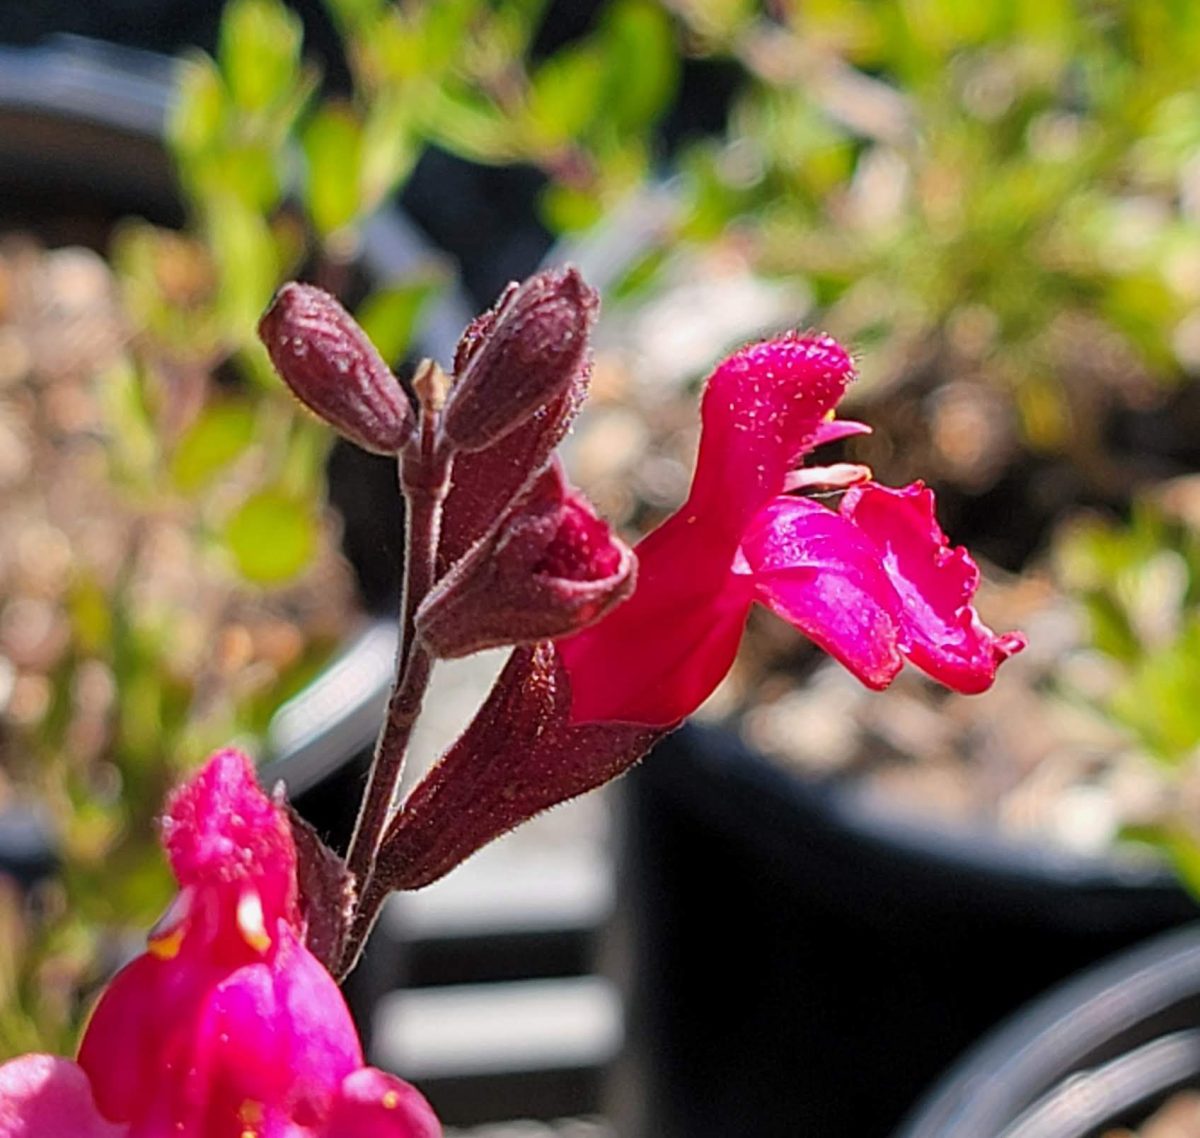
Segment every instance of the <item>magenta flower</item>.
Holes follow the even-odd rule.
[[[391,1075],[366,1067],[350,1014],[333,979],[306,947],[296,884],[296,850],[284,809],[262,794],[248,759],[232,750],[220,752],[171,798],[163,824],[163,841],[181,892],[148,938],[148,951],[121,971],[101,997],[82,1040],[77,1063],[44,1055],[23,1056],[0,1067],[0,1138],[436,1138],[442,1131],[430,1107],[415,1089]]]
[[[711,693],[731,666],[752,603],[762,602],[835,656],[869,687],[885,688],[908,659],[942,683],[965,693],[989,688],[999,662],[1025,646],[1020,634],[994,635],[970,606],[980,574],[964,548],[950,548],[934,517],[933,494],[919,483],[895,491],[869,481],[850,487],[836,512],[815,501],[786,494],[789,489],[823,484],[822,472],[795,469],[815,446],[868,429],[831,416],[853,374],[852,362],[832,338],[790,336],[745,347],[721,364],[710,379],[703,399],[701,448],[690,494],[681,509],[637,546],[638,582],[632,598],[589,629],[556,643],[572,688],[571,720],[575,723],[619,722],[666,728],[686,717]]]
[[[935,520],[933,494],[919,483],[897,490],[874,484],[861,466],[796,469],[803,457],[823,443],[867,431],[861,424],[834,420],[831,414],[854,374],[850,358],[833,339],[790,336],[746,347],[719,365],[704,393],[700,453],[689,497],[681,509],[637,546],[637,581],[632,597],[580,633],[516,649],[472,725],[414,789],[384,837],[377,874],[392,889],[417,889],[442,876],[483,845],[541,811],[600,785],[623,773],[708,696],[731,666],[752,603],[764,603],[834,655],[870,687],[885,687],[907,659],[953,689],[977,693],[992,684],[998,664],[1026,643],[1018,632],[997,636],[982,624],[971,603],[980,575],[966,550],[949,547]],[[846,489],[838,510],[789,492],[808,488]]]

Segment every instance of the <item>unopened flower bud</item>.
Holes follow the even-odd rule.
[[[543,271],[504,293],[494,310],[471,324],[455,358],[461,368],[447,401],[441,425],[445,435],[460,450],[477,451],[494,443],[565,392],[586,363],[589,332],[599,307],[599,298],[574,268]]]
[[[432,653],[449,659],[504,644],[528,643],[571,634],[595,622],[633,591],[635,562],[632,553],[591,510],[585,501],[565,486],[558,464],[552,464],[488,539],[480,543],[441,580],[418,611],[415,626]]]
[[[334,297],[314,286],[291,282],[281,287],[259,325],[258,332],[278,373],[299,400],[348,439],[370,452],[393,455],[399,452],[414,432],[415,418],[409,401],[398,381],[357,323]]]

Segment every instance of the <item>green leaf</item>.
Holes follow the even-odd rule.
[[[1164,823],[1129,828],[1122,836],[1148,845],[1163,853],[1170,859],[1184,886],[1193,896],[1200,897],[1200,843],[1195,835],[1176,824]]]
[[[321,107],[312,118],[304,131],[302,141],[308,165],[308,175],[305,191],[307,208],[318,233],[324,237],[348,226],[356,219],[362,206],[363,135],[360,123],[350,106],[331,102]]]
[[[324,6],[345,37],[356,32],[360,33],[369,29],[372,22],[377,20],[386,6],[386,0],[324,0]]]
[[[75,642],[80,652],[89,655],[99,655],[107,651],[113,636],[113,618],[108,595],[91,572],[82,572],[73,585],[69,597],[68,606]]]
[[[176,486],[186,494],[202,488],[244,451],[254,437],[255,418],[252,408],[245,403],[228,400],[209,404],[180,440],[172,460],[171,473]]]
[[[220,136],[226,110],[226,93],[219,73],[213,60],[204,53],[196,52],[181,58],[176,69],[176,97],[168,115],[167,140],[178,160],[200,155],[215,145]]]
[[[628,266],[610,291],[614,300],[626,300],[634,298],[650,289],[668,262],[668,251],[666,247],[659,246],[649,248]]]
[[[121,475],[138,480],[148,476],[160,456],[159,436],[147,405],[142,379],[132,359],[125,357],[113,365],[100,380],[101,401],[109,440],[109,455],[115,469]]]
[[[452,63],[462,54],[464,43],[469,35],[472,22],[479,18],[483,5],[480,0],[438,0],[425,5],[423,11],[422,44],[424,57],[430,70],[440,69]]]
[[[528,99],[526,127],[535,148],[550,147],[567,144],[588,130],[595,119],[609,113],[602,97],[608,76],[605,57],[595,44],[589,43],[583,46],[564,49],[544,62],[533,75]]]
[[[511,161],[521,156],[522,150],[516,143],[513,125],[510,119],[489,103],[473,93],[448,90],[440,87],[433,90],[424,108],[423,126],[432,141],[454,154],[472,161],[492,164]]]
[[[660,6],[643,0],[622,0],[608,10],[602,31],[606,77],[601,106],[605,120],[621,131],[635,131],[653,123],[668,106],[678,86],[680,67],[671,20]]]
[[[404,91],[382,93],[371,100],[362,129],[361,186],[363,211],[370,213],[408,177],[419,155],[420,139],[416,136],[409,101]]]
[[[333,437],[325,424],[311,414],[293,415],[288,425],[288,435],[274,481],[274,492],[280,496],[299,502],[316,503],[322,494],[329,451]]]
[[[543,190],[539,202],[541,214],[548,227],[555,232],[566,233],[588,229],[598,221],[603,213],[602,204],[595,195],[561,184],[550,184]]]
[[[247,111],[260,111],[287,101],[300,81],[300,55],[303,33],[301,18],[277,0],[231,0],[222,15],[218,56],[222,70],[236,105]]]
[[[448,271],[438,266],[431,266],[424,274],[380,288],[368,296],[354,315],[385,361],[394,365],[400,362],[409,351],[413,336],[426,305],[445,287],[449,277]]]
[[[279,584],[293,579],[309,565],[317,549],[318,524],[310,506],[278,491],[264,490],[248,498],[229,520],[225,532],[225,538],[239,570],[250,581],[265,585]]]
[[[209,212],[225,208],[220,199],[232,195],[247,209],[260,213],[269,213],[279,202],[283,194],[282,152],[274,140],[245,140],[226,146],[208,160],[199,181],[203,204]]]
[[[273,233],[262,216],[232,196],[212,210],[206,220],[212,251],[219,268],[220,284],[218,306],[225,328],[236,344],[251,338],[258,319],[269,303],[280,278],[280,255]]]
[[[1200,670],[1200,622],[1193,622],[1176,643],[1147,655],[1133,668],[1129,680],[1113,697],[1113,713],[1136,732],[1143,745],[1159,760],[1172,764],[1184,762],[1200,743],[1200,704],[1194,699],[1197,675]]]

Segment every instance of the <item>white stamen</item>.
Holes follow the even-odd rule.
[[[844,490],[872,479],[873,475],[871,468],[863,464],[847,463],[838,463],[827,466],[803,468],[789,472],[785,479],[785,492],[808,491],[833,491]]]

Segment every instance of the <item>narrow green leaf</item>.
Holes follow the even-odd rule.
[[[201,51],[182,57],[176,66],[176,97],[168,116],[167,139],[177,160],[181,161],[202,154],[216,144],[219,139],[226,110],[227,97],[221,77],[213,60]]]
[[[610,113],[602,97],[605,91],[608,61],[594,43],[563,49],[540,65],[532,77],[525,126],[535,147],[559,146],[572,141],[588,130],[595,119]]]
[[[324,237],[349,225],[356,219],[362,206],[362,129],[352,109],[345,104],[331,103],[321,107],[311,119],[304,131],[302,141],[308,167],[308,175],[305,190],[307,208],[318,233]]]
[[[601,33],[606,70],[602,103],[604,118],[620,131],[638,131],[653,123],[667,108],[678,86],[680,66],[671,19],[659,5],[642,0],[619,0],[607,13]]]
[[[108,595],[92,573],[83,571],[73,585],[69,596],[68,607],[76,645],[81,654],[96,655],[106,652],[112,642],[113,632],[113,616]]]
[[[280,257],[274,236],[263,217],[238,199],[229,197],[212,210],[206,220],[212,251],[218,266],[220,280],[218,306],[223,322],[233,342],[240,343],[251,338],[258,318],[265,309],[279,281]]]
[[[419,155],[420,140],[416,133],[409,99],[404,91],[382,92],[371,100],[362,129],[361,181],[362,207],[367,214],[372,211],[407,179]]]
[[[109,441],[109,457],[117,474],[138,481],[149,475],[160,457],[159,438],[147,404],[142,379],[132,359],[126,357],[114,364],[100,381],[101,400]]]
[[[523,150],[515,142],[512,122],[494,106],[473,93],[436,88],[423,107],[423,126],[431,141],[460,157],[483,163],[496,163],[512,161],[520,156]]]
[[[344,35],[363,32],[369,29],[372,22],[376,20],[386,5],[386,0],[323,0],[325,8]]]
[[[484,7],[482,0],[438,0],[424,6],[422,36],[425,57],[431,70],[440,69],[454,62],[461,54],[472,23],[478,19]]]
[[[555,232],[564,233],[584,230],[595,224],[602,215],[602,204],[595,195],[561,184],[551,184],[544,189],[539,200],[540,211],[548,227]]]
[[[234,100],[244,111],[258,111],[285,102],[298,82],[303,28],[301,18],[277,0],[232,0],[225,8],[221,23],[218,59]]]
[[[235,197],[246,209],[262,214],[270,213],[283,196],[283,182],[281,171],[283,155],[275,141],[249,139],[231,144],[221,149],[206,164],[204,204],[209,211],[225,208],[219,199],[229,196]]]

